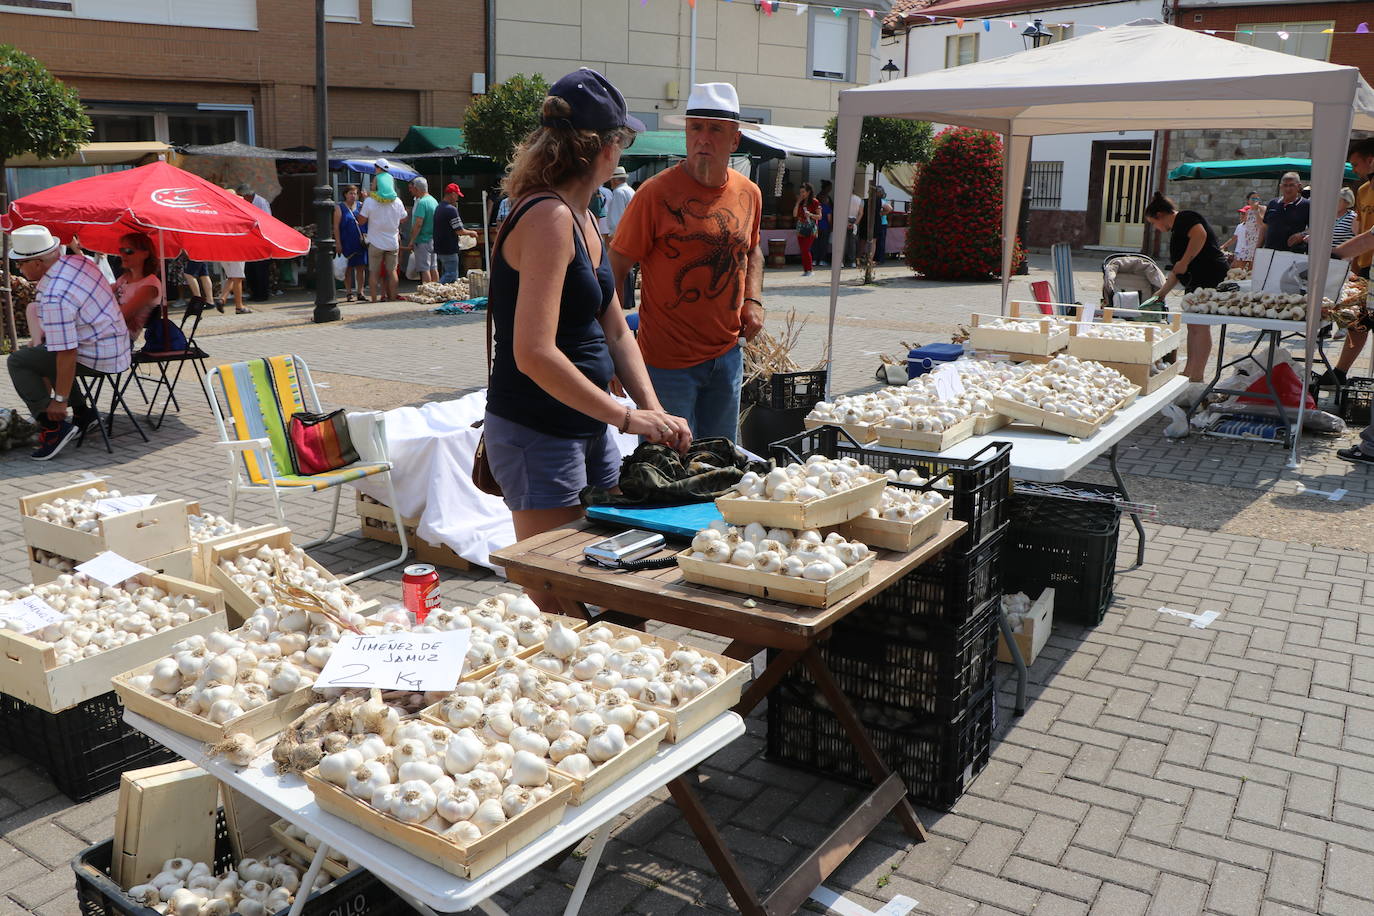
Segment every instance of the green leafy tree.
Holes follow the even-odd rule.
[[[474,98],[465,112],[463,128],[465,144],[470,152],[488,157],[504,165],[512,160],[517,144],[539,126],[541,107],[550,87],[542,75],[515,74],[504,82],[491,86],[485,94]]]
[[[0,43],[0,213],[9,208],[3,178],[6,161],[29,153],[46,159],[72,155],[90,137],[92,126],[76,91],[53,76],[38,60],[10,45]],[[11,349],[18,344],[10,290],[7,240],[0,248],[0,279],[3,283],[5,330]]]
[[[905,253],[909,267],[926,278],[942,280],[983,280],[1001,276],[1004,156],[1000,137],[994,133],[963,128],[949,128],[936,137],[930,162],[920,171],[913,196],[912,209],[922,217],[909,226]],[[1018,241],[1013,258],[1013,271],[1024,261],[1025,254]]]
[[[908,163],[925,163],[931,157],[932,127],[929,122],[897,118],[865,117],[861,131],[858,158],[859,163],[873,166],[877,176],[890,165]],[[831,150],[837,149],[837,119],[832,117],[825,128],[824,139]],[[867,238],[875,238],[876,207],[866,205],[864,217],[867,223]],[[865,283],[872,282],[874,266],[871,259],[865,259]],[[874,201],[874,197],[870,192],[869,199]]]

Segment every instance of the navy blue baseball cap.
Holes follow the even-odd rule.
[[[548,95],[564,99],[571,108],[571,118],[542,118],[542,126],[570,126],[577,129],[604,131],[627,128],[637,133],[647,130],[644,123],[628,113],[623,94],[600,73],[590,68],[581,68],[558,80],[549,91]]]

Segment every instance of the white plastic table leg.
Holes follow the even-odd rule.
[[[322,867],[330,847],[322,841],[316,850],[315,855],[300,884],[299,890],[289,912],[288,916],[300,916],[310,895],[317,877]]]
[[[581,908],[610,833],[609,825],[604,825],[594,833],[595,839],[584,861],[570,899],[564,911],[564,916],[577,916]]]
[[[503,909],[489,898],[478,902],[477,907],[490,916],[508,916]]]

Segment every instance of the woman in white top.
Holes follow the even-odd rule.
[[[121,239],[119,252],[124,270],[115,281],[113,289],[132,340],[136,340],[155,310],[159,310],[163,302],[163,288],[152,243],[147,236],[140,234],[128,234]]]
[[[1234,251],[1230,266],[1251,269],[1265,209],[1257,192],[1251,191],[1247,196],[1246,205],[1238,210],[1243,219],[1237,225],[1232,237],[1220,247],[1225,251]]]

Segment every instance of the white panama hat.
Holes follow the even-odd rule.
[[[43,225],[30,225],[17,228],[10,233],[10,257],[17,261],[28,260],[44,256],[58,249],[61,243]]]
[[[693,85],[684,113],[666,115],[663,119],[664,123],[673,126],[684,126],[687,119],[695,118],[700,119],[728,121],[737,124],[741,129],[758,130],[758,125],[751,122],[741,120],[738,96],[734,86],[726,81]]]

